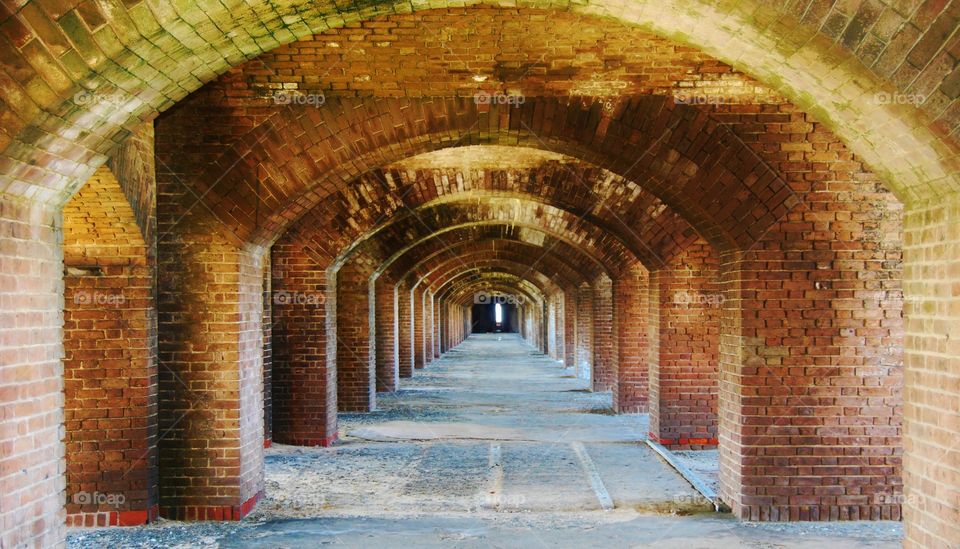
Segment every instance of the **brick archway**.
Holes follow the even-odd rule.
[[[96,11],[69,10],[50,15],[48,8],[28,2],[16,14],[3,13],[9,29],[2,44],[4,59],[12,59],[3,96],[11,121],[0,141],[3,149],[1,186],[6,197],[2,213],[5,242],[28,246],[33,252],[29,258],[15,257],[24,267],[29,302],[41,304],[42,312],[12,332],[6,349],[16,356],[14,363],[42,371],[49,395],[54,395],[61,346],[56,309],[60,293],[56,210],[140,119],[148,119],[231,65],[257,52],[238,22],[245,19],[216,9],[205,14],[166,12],[157,17],[143,4],[131,8],[161,46],[187,41],[186,54],[175,60],[139,32],[123,10],[104,18]],[[955,319],[949,311],[949,281],[927,276],[923,265],[953,261],[943,258],[942,236],[958,219],[955,197],[939,197],[938,192],[956,190],[956,144],[948,138],[952,98],[946,81],[941,92],[935,68],[918,84],[939,94],[920,111],[907,106],[886,105],[868,101],[875,92],[897,90],[886,78],[900,64],[895,50],[907,49],[914,72],[929,66],[940,47],[930,14],[918,14],[917,27],[925,40],[904,39],[907,46],[891,47],[894,61],[874,64],[866,47],[858,58],[845,46],[858,38],[830,31],[836,24],[825,25],[822,33],[814,29],[828,18],[818,9],[805,10],[800,19],[783,11],[748,4],[729,14],[703,4],[697,13],[672,2],[638,5],[633,13],[615,12],[616,16],[693,44],[744,69],[816,115],[849,143],[912,206],[908,216],[908,363],[913,369],[907,407],[912,454],[908,455],[908,487],[938,475],[936,438],[949,433],[921,417],[935,417],[950,410],[925,402],[924,393],[942,385],[941,365],[954,366],[955,357],[942,358],[938,343],[952,334],[949,328],[930,328]],[[134,54],[145,60],[116,101],[122,107],[76,109],[76,80],[93,84],[117,78],[112,65],[122,68]],[[955,528],[940,517],[953,485],[948,482],[930,494],[931,505],[912,508],[907,534],[914,543],[936,542],[955,534]],[[288,5],[265,17],[245,18],[246,22],[290,18],[267,47],[318,31],[323,25],[311,10],[296,13]],[[258,459],[248,440],[237,457],[245,479],[242,486],[224,489],[219,511],[246,504],[256,491]],[[62,536],[58,513],[50,511],[16,529],[14,538],[56,543]],[[225,245],[219,251],[244,274],[244,287],[253,288],[262,278],[262,263]],[[57,494],[55,467],[46,462],[28,472],[28,483],[49,487],[50,494]],[[186,30],[199,16],[227,22],[207,39]],[[76,49],[52,20],[75,30],[93,50]],[[259,327],[251,325],[233,338],[253,348]],[[56,460],[58,443],[48,432],[41,445]],[[256,431],[256,420],[243,413],[240,430]],[[604,13],[600,4],[571,8],[582,13]],[[149,63],[173,67],[168,74],[155,75]],[[62,412],[46,410],[50,425],[59,424]],[[156,78],[156,94],[143,84],[147,74]],[[105,44],[117,52],[100,56],[95,50]],[[893,33],[873,41],[896,44]],[[35,343],[33,351],[19,348],[27,338]],[[901,79],[900,91],[910,92],[908,79]],[[874,66],[872,71],[858,65],[860,59]],[[732,286],[743,282],[743,278],[726,278]],[[162,29],[180,28],[179,38]],[[146,105],[128,94],[141,92]],[[47,495],[35,501],[52,501],[60,496]],[[247,311],[246,322],[260,311]],[[742,261],[727,255],[730,264]],[[351,14],[361,19],[373,14]],[[109,85],[97,92],[110,93]]]
[[[87,12],[46,10],[30,2],[17,13],[4,13],[11,30],[3,55],[23,69],[12,80],[23,82],[39,77],[57,83],[42,101],[27,93],[23,84],[13,85],[5,95],[11,120],[4,147],[9,167],[3,194],[32,197],[46,203],[63,203],[112,148],[117,129],[154,116],[233,65],[272,48],[352,20],[367,20],[380,9],[325,13],[324,7],[309,3],[291,2],[261,13],[252,6],[237,12],[219,6],[184,14],[171,10],[156,15],[147,6],[118,10],[107,17],[96,9]],[[820,28],[828,11],[809,10],[799,18],[786,7],[779,9],[752,2],[739,5],[736,11],[726,12],[706,2],[671,0],[627,7],[599,1],[573,6],[532,1],[525,5],[609,18],[648,29],[691,45],[740,68],[802,106],[816,112],[887,180],[905,199],[929,198],[932,192],[955,191],[956,141],[939,138],[955,126],[939,107],[944,101],[927,101],[922,111],[912,106],[890,105],[871,100],[875,93],[910,92],[905,83],[898,89],[885,82],[888,69],[899,65],[903,58],[895,53],[872,60],[865,49],[854,55],[851,43]],[[76,22],[73,32],[89,33],[88,28],[123,36],[124,49],[79,49],[64,40],[66,24]],[[929,15],[917,14],[917,27],[929,43],[911,58],[913,63],[926,67],[945,40],[932,29]],[[37,70],[24,61],[27,54],[18,49],[31,43],[77,61],[64,70],[51,63]],[[57,155],[71,160],[47,173],[31,169],[32,156],[64,147],[66,139],[84,136],[68,154]],[[132,54],[157,65],[169,60],[172,68],[150,80],[145,73],[124,73],[124,87],[117,86],[123,61]],[[112,97],[107,105],[92,104],[88,118],[70,117],[77,105],[88,103],[85,88]],[[155,44],[180,44],[184,53],[174,58]],[[218,32],[198,34],[193,25],[213,21]],[[259,44],[250,33],[277,27],[280,31],[263,33],[270,39]],[[65,174],[66,180],[53,181],[52,173]],[[46,122],[52,116],[61,121],[52,125]],[[875,66],[871,71],[861,64],[866,61]],[[890,35],[879,39],[895,43]],[[149,27],[149,39],[141,29]],[[163,29],[179,28],[176,34]]]

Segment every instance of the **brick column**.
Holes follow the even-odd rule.
[[[272,293],[270,301],[273,309],[272,339],[273,349],[272,395],[273,423],[272,435],[274,441],[285,444],[309,446],[329,446],[337,437],[336,309],[335,278],[325,269],[326,261],[307,254],[301,242],[284,237],[272,247]]]
[[[272,407],[273,339],[273,308],[272,285],[272,263],[270,255],[264,257],[263,285],[263,318],[262,322],[263,334],[263,382],[264,414],[264,446],[269,447],[272,443],[273,412]]]
[[[424,315],[424,295],[423,286],[421,285],[415,288],[412,293],[412,307],[411,312],[412,336],[412,345],[415,369],[421,369],[425,367],[426,363],[424,338],[426,321]]]
[[[840,222],[829,247],[794,247],[804,251],[783,250],[791,235],[772,235],[749,253],[731,252],[722,256],[721,283],[725,298],[721,319],[720,386],[719,417],[721,495],[738,517],[754,520],[843,520],[899,518],[900,462],[900,389],[902,381],[899,352],[900,310],[887,299],[888,290],[899,293],[899,261],[889,261],[888,251],[872,245],[868,236],[846,230],[848,223]],[[784,231],[809,227],[802,223],[784,224]],[[818,236],[830,225],[817,216]],[[845,217],[842,212],[831,210],[829,216]]]
[[[397,391],[399,378],[399,356],[397,346],[398,323],[397,318],[397,286],[395,282],[382,275],[375,282],[376,313],[375,317],[376,335],[376,388],[378,392]]]
[[[905,222],[904,284],[906,327],[905,347],[906,389],[904,396],[904,506],[905,548],[947,547],[960,540],[960,498],[960,424],[957,420],[960,409],[960,278],[960,195],[908,206]]]
[[[617,369],[618,373],[617,391],[615,393],[615,410],[621,413],[636,413],[648,411],[649,386],[648,373],[648,357],[649,353],[647,320],[648,308],[649,277],[647,271],[637,263],[614,281],[614,296],[615,326],[619,364]]]
[[[646,320],[647,344],[648,400],[648,410],[654,409],[654,403],[659,402],[660,378],[660,295],[660,271],[651,271],[649,275]],[[649,413],[649,433],[660,433],[659,414]]]
[[[439,349],[441,356],[449,350],[449,339],[450,335],[449,331],[450,313],[449,305],[446,301],[442,301],[440,305],[440,328],[439,332],[440,336],[440,342]]]
[[[566,339],[565,324],[566,320],[565,313],[565,293],[561,291],[555,296],[556,302],[556,341],[555,358],[561,363],[565,363],[566,343]]]
[[[422,350],[424,358],[424,364],[427,365],[433,361],[433,335],[434,331],[433,312],[433,294],[426,290],[423,293],[422,303],[423,317],[424,321],[423,326],[423,346]]]
[[[562,328],[561,320],[562,312],[560,298],[560,294],[553,294],[548,298],[547,315],[547,340],[548,356],[555,360],[560,360],[562,356],[562,352],[559,348],[562,347],[562,335],[560,332]]]
[[[565,367],[570,368],[577,368],[577,313],[578,309],[577,300],[577,289],[565,290],[564,299],[564,359]]]
[[[440,327],[441,323],[440,312],[440,304],[435,294],[431,293],[430,295],[431,317],[430,326],[431,324],[431,334],[432,338],[431,345],[431,350],[434,359],[440,357]]]
[[[398,329],[399,377],[404,378],[412,377],[414,368],[412,325],[414,321],[410,288],[406,282],[401,282],[397,288],[398,307],[397,312]]]
[[[659,285],[658,339],[656,374],[650,382],[657,383],[650,400],[651,437],[667,447],[693,449],[716,446],[718,419],[717,415],[720,309],[723,298],[718,285],[718,258],[712,248],[704,241],[698,241],[671,260],[670,264],[658,270],[656,280]]]
[[[107,167],[101,167],[64,208],[64,372],[67,503],[68,526],[135,525],[154,520],[158,514],[157,439],[157,386],[156,311],[153,287],[154,255],[148,249],[132,209],[116,178]]]
[[[593,388],[597,391],[615,390],[618,377],[617,370],[617,356],[616,339],[614,335],[613,297],[612,281],[605,274],[593,283],[593,339],[594,367]]]
[[[587,284],[583,284],[577,291],[577,317],[576,321],[577,329],[576,362],[577,374],[580,379],[592,379],[593,375],[594,350],[593,341],[593,289]]]
[[[370,277],[375,269],[363,257],[353,257],[337,272],[337,398],[339,411],[368,412],[376,408],[376,361],[374,316]]]
[[[195,226],[185,219],[178,225],[179,233],[169,233],[160,227],[159,263],[160,405],[160,515],[177,520],[209,520],[238,519],[248,514],[263,492],[262,271],[262,251],[239,248],[222,237],[222,228],[214,224]]]
[[[61,307],[63,303],[62,256],[59,241],[60,214],[55,211],[0,197],[0,259],[4,266],[0,281],[0,377],[4,382],[0,395],[3,411],[0,415],[0,445],[3,449],[3,467],[0,474],[0,539],[9,547],[61,547],[65,540],[64,481],[64,448],[60,432],[64,422],[63,404],[62,325]]]

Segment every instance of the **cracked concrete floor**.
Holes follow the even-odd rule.
[[[266,497],[246,520],[239,523],[191,524],[167,522],[141,528],[71,531],[69,546],[114,545],[126,547],[312,547],[322,544],[343,546],[574,547],[646,546],[669,547],[897,547],[901,535],[899,523],[835,523],[749,524],[709,512],[695,490],[640,441],[647,431],[646,415],[610,415],[610,394],[588,392],[585,383],[513,335],[477,334],[403,383],[400,392],[378,396],[378,411],[368,414],[341,414],[341,441],[332,448],[304,448],[276,445],[266,455]]]

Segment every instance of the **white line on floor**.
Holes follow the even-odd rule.
[[[604,484],[594,463],[581,442],[572,442],[571,446],[578,458],[584,471],[588,476],[591,485],[603,510],[612,510],[614,506],[613,502]]]
[[[504,476],[502,460],[502,451],[500,443],[490,443],[489,461],[490,477],[487,488],[487,492],[484,496],[483,503],[483,507],[489,509],[500,510]]]

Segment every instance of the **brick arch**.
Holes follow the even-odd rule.
[[[490,194],[481,199],[476,195],[467,194],[442,202],[433,201],[379,223],[375,231],[360,241],[356,241],[341,248],[342,240],[331,238],[339,225],[332,221],[318,228],[310,219],[300,222],[283,236],[282,242],[296,242],[320,264],[338,268],[353,261],[380,263],[375,272],[395,271],[394,262],[410,254],[413,249],[433,238],[445,242],[452,238],[476,238],[489,234],[507,236],[513,240],[544,241],[570,252],[576,257],[605,270],[616,270],[618,265],[636,261],[633,250],[628,249],[616,236],[595,225],[585,216],[560,209],[540,201],[534,197]],[[636,249],[637,253],[644,252],[641,246]]]
[[[482,273],[475,273],[451,287],[444,297],[457,304],[464,305],[472,300],[471,294],[482,289],[486,290],[506,292],[515,291],[522,294],[533,303],[542,303],[545,298],[545,294],[535,291],[525,279],[500,270],[493,269]]]
[[[534,258],[542,256],[550,261],[553,268],[564,273],[574,273],[578,276],[583,273],[598,273],[602,271],[602,265],[595,262],[579,249],[538,230],[501,224],[497,225],[469,226],[445,232],[444,237],[425,240],[420,245],[412,247],[387,266],[378,267],[379,272],[391,279],[398,280],[425,272],[425,265],[456,256],[463,248],[497,250],[525,249],[531,252],[540,251]]]
[[[408,251],[432,239],[447,240],[447,235],[459,230],[474,227],[515,227],[529,230],[528,235],[545,235],[570,247],[577,249],[594,264],[606,271],[617,272],[625,265],[636,262],[634,255],[610,234],[569,213],[534,202],[514,200],[502,201],[491,199],[481,204],[467,202],[441,205],[420,210],[416,215],[394,222],[360,247],[340,256],[332,265],[344,265],[361,256],[381,258],[379,271],[385,270]],[[308,240],[306,245],[316,244],[316,240]]]
[[[240,8],[215,5],[184,14],[171,9],[155,15],[146,4],[115,9],[107,17],[95,7],[82,11],[29,2],[14,13],[5,10],[9,40],[3,44],[3,57],[10,60],[10,83],[2,96],[9,130],[0,141],[9,170],[1,192],[59,204],[80,184],[134,121],[150,119],[231,66],[275,47],[350,21],[362,21],[384,12],[410,10],[409,4],[381,5],[331,13],[315,3],[292,1],[260,11],[254,4]],[[877,57],[875,47],[858,48],[867,32],[836,33],[836,22],[844,17],[876,20],[875,5],[853,14],[809,7],[799,18],[789,3],[775,8],[756,1],[739,2],[734,12],[705,1],[670,0],[628,5],[602,0],[573,5],[534,0],[522,5],[619,20],[693,46],[746,71],[818,115],[874,166],[903,198],[914,199],[957,188],[956,140],[947,137],[956,126],[954,92],[935,89],[948,75],[933,68],[933,56],[945,46],[944,24],[933,10],[918,11],[912,36],[886,36],[891,52]],[[912,66],[929,67],[934,74],[920,91],[936,91],[922,108],[883,105],[869,100],[876,91],[910,91],[911,79],[902,79],[898,89],[884,82],[903,62],[907,50]],[[86,116],[76,116],[77,94],[86,88],[118,95],[109,105],[93,105]],[[109,30],[123,37],[116,50],[104,54],[94,46],[86,28],[104,29],[109,21]],[[153,66],[170,67],[161,73],[127,72],[123,67],[132,54]],[[45,65],[30,65],[22,48],[32,42],[40,49]],[[28,93],[25,82],[47,80],[48,93],[38,96]],[[81,34],[92,49],[79,50],[65,39],[65,34]],[[66,161],[57,164],[36,162],[49,151]],[[193,29],[198,23],[216,31],[199,34]],[[922,36],[916,49],[904,49],[897,39],[909,45]],[[157,44],[176,45],[177,56]],[[55,56],[77,62],[55,61]],[[914,15],[898,16],[901,22]]]
[[[697,238],[697,233],[689,224],[654,196],[632,182],[602,169],[567,158],[563,163],[551,161],[535,167],[502,169],[479,169],[447,168],[413,170],[395,166],[365,174],[326,198],[290,227],[304,238],[323,243],[329,249],[349,250],[382,231],[392,223],[416,215],[419,208],[453,203],[482,202],[488,198],[515,199],[546,204],[580,217],[616,236],[649,266],[665,265],[673,255]],[[533,149],[496,147],[498,159],[506,165],[532,154]]]
[[[504,272],[526,280],[537,287],[544,296],[559,292],[571,282],[566,280],[557,281],[551,278],[545,273],[530,268],[522,262],[522,258],[508,257],[497,257],[484,260],[475,260],[467,266],[460,266],[446,271],[435,280],[422,279],[418,284],[425,286],[428,291],[438,296],[450,285],[460,278],[472,276],[495,269],[500,272]]]
[[[833,47],[832,43],[840,40],[839,36],[831,37],[829,30],[822,35],[814,35],[812,31],[808,32],[799,25],[794,27],[789,24],[793,19],[786,17],[780,20],[774,11],[774,18],[765,18],[762,13],[757,16],[757,21],[765,21],[760,26],[766,25],[768,21],[779,21],[779,24],[770,24],[768,33],[763,41],[756,40],[749,24],[742,27],[736,25],[736,21],[748,22],[750,15],[736,15],[729,19],[718,17],[704,19],[706,25],[709,20],[709,27],[705,28],[703,33],[688,33],[695,40],[718,50],[727,47],[727,43],[717,38],[717,34],[725,34],[734,39],[732,49],[740,52],[745,50],[735,47],[745,40],[753,44],[752,49],[748,48],[744,53],[744,59],[737,63],[751,65],[751,60],[758,61],[767,60],[769,55],[778,56],[780,50],[775,45],[775,36],[777,41],[782,37],[785,44],[792,42],[801,43],[809,36],[814,36],[818,39],[808,41],[808,49],[794,55],[797,64],[813,63],[813,65],[801,67],[809,70],[794,69],[793,74],[800,74],[797,78],[789,78],[784,86],[793,89],[794,96],[799,100],[803,99],[802,92],[808,86],[813,87],[818,93],[811,94],[805,105],[824,105],[828,112],[826,118],[836,130],[840,125],[846,128],[841,134],[850,141],[860,143],[854,148],[876,166],[886,167],[884,174],[887,181],[897,182],[899,173],[905,174],[903,181],[896,186],[902,196],[910,196],[909,192],[915,187],[924,185],[929,180],[934,180],[927,190],[921,188],[915,192],[917,197],[929,196],[930,192],[950,188],[945,184],[941,187],[939,179],[941,172],[951,176],[956,173],[952,141],[946,148],[936,132],[930,132],[927,121],[920,119],[915,130],[909,125],[916,120],[913,110],[900,117],[904,109],[889,107],[850,108],[849,103],[827,101],[822,98],[839,97],[849,89],[860,90],[867,90],[867,94],[859,93],[864,97],[874,88],[871,76],[867,75],[867,84],[855,83],[850,86],[844,86],[820,83],[819,78],[822,74],[824,79],[834,83],[840,79],[828,78],[834,76],[846,76],[844,71],[852,65],[841,61],[852,61],[856,70],[856,60],[841,51],[839,56],[804,55],[803,52],[816,51],[830,51]],[[6,177],[0,183],[7,194],[29,197],[34,200],[52,202],[62,201],[61,190],[70,187],[70,181],[74,183],[88,173],[91,166],[102,158],[100,151],[108,150],[108,141],[123,138],[123,132],[114,132],[118,124],[101,127],[91,134],[91,139],[104,146],[91,147],[86,150],[79,150],[55,135],[60,129],[56,124],[57,119],[38,114],[38,109],[34,108],[28,94],[20,94],[11,101],[4,101],[5,104],[18,106],[25,105],[21,110],[31,115],[44,116],[44,124],[34,124],[34,118],[26,119],[23,124],[14,123],[4,128],[13,128],[10,132],[1,137],[5,147],[6,159],[13,158],[15,162],[3,162]],[[12,47],[5,45],[8,49],[3,52],[4,59],[16,59],[19,54],[12,48],[25,45],[32,38],[20,28],[26,20],[18,15],[4,19],[13,30]],[[175,66],[183,78],[174,82],[170,89],[175,89],[183,83],[187,83],[185,90],[195,87],[191,82],[197,76],[185,76],[189,73],[201,75],[204,79],[207,74],[216,73],[218,69],[207,67],[203,68],[191,67],[189,63],[166,63]],[[16,216],[23,215],[22,224],[32,227],[51,226],[47,221],[52,217],[46,214],[10,212],[21,208],[12,206],[3,216]],[[31,162],[36,152],[30,149],[39,142],[50,145],[50,150],[58,149],[63,162],[56,162],[56,168],[52,167],[48,157],[36,163]],[[699,16],[692,13],[685,13],[675,21],[668,16],[659,21],[651,19],[650,25],[659,28],[663,25],[672,24],[683,26],[685,21]],[[42,245],[56,251],[55,231],[45,230],[38,233],[36,240],[44,240]],[[45,109],[49,105],[56,106],[65,94],[56,90],[53,95],[41,92]],[[89,123],[90,117],[75,111],[62,111],[56,113]],[[774,76],[783,63],[769,61],[763,63],[767,68],[763,70]],[[50,349],[49,356],[55,356],[58,343],[52,343],[53,338],[44,337],[43,346]],[[41,286],[45,299],[56,294],[55,283]],[[55,252],[49,255],[55,258],[48,261],[42,257],[36,261],[45,267],[49,264],[54,265],[53,272],[57,272]],[[30,75],[17,74],[15,79],[37,82],[43,88],[42,78],[34,78]],[[46,329],[53,325],[53,321],[44,320],[28,327]],[[122,108],[112,113],[119,120],[133,120],[133,116],[125,118]],[[879,135],[884,144],[876,147],[870,144],[870,137]],[[804,13],[820,13],[824,19],[827,14],[818,7],[812,7]],[[919,213],[915,216],[915,227],[924,227],[919,218],[927,213]],[[131,43],[134,47],[138,45],[151,50],[151,55],[157,55],[143,41]],[[149,118],[152,110],[144,110],[133,114]],[[927,51],[931,40],[924,40],[918,49]],[[26,63],[15,63],[18,69],[30,71]],[[918,27],[925,33],[930,21],[926,23],[918,23]],[[819,25],[821,16],[814,15],[812,19],[813,23]],[[79,16],[75,10],[69,15],[75,22]],[[860,124],[842,124],[837,121],[851,120]],[[831,22],[837,20],[832,14],[829,27],[835,29],[836,25]],[[224,13],[214,10],[209,15],[216,17]],[[916,333],[926,332],[928,327],[921,328],[917,326]],[[108,75],[109,71],[98,71],[102,67],[98,66],[97,74]],[[951,109],[943,109],[945,116],[951,116]],[[809,75],[813,75],[813,83],[805,82]],[[751,4],[745,9],[743,13],[750,14]],[[57,535],[55,531],[49,538],[56,541]],[[938,101],[934,108],[944,105],[944,101]],[[857,128],[864,128],[862,134],[857,134]],[[23,527],[24,532],[33,525],[28,524]],[[826,70],[832,66],[838,67],[835,71]],[[32,125],[22,132],[21,126]],[[92,78],[91,82],[102,81],[98,78]],[[784,11],[792,8],[784,4]],[[716,25],[717,21],[724,21],[723,25]],[[788,47],[784,47],[784,51],[794,51]],[[867,155],[864,151],[873,151],[872,155]],[[141,3],[141,9],[150,9]],[[132,86],[136,92],[140,90],[137,86]],[[934,233],[932,240],[940,237]],[[864,48],[864,51],[872,50],[876,48]],[[908,161],[900,161],[909,155]],[[941,231],[938,227],[930,232]],[[732,62],[734,53],[729,54]],[[954,212],[949,212],[949,216],[954,216]],[[901,148],[897,145],[906,142]],[[104,56],[105,61],[112,58]],[[10,134],[17,136],[9,139]],[[945,289],[940,285],[937,290]],[[708,14],[717,15],[708,10]],[[941,295],[950,295],[948,291]],[[660,10],[659,6],[651,9]],[[121,20],[117,25],[124,25]],[[101,23],[98,28],[105,28]],[[167,82],[162,78],[157,81]],[[933,299],[933,292],[928,295]],[[691,23],[689,29],[695,28]],[[237,58],[246,54],[242,52]],[[159,102],[167,102],[166,98]],[[57,422],[55,417],[51,423]],[[169,33],[164,39],[170,38]],[[31,473],[31,478],[37,476]],[[903,48],[889,48],[893,50]],[[203,44],[202,40],[196,42]]]
[[[438,255],[421,262],[399,280],[414,279],[419,283],[422,281],[429,286],[434,286],[434,281],[459,267],[468,268],[476,261],[487,259],[509,259],[525,265],[532,271],[542,272],[552,279],[562,282],[562,286],[576,285],[589,278],[565,261],[561,254],[556,254],[548,248],[535,246],[530,244],[492,240],[484,242],[466,242],[443,249],[443,256]],[[530,262],[531,258],[537,258],[536,262]]]
[[[192,196],[203,196],[211,213],[241,241],[267,245],[293,221],[320,203],[331,192],[362,174],[418,154],[450,147],[481,144],[518,145],[562,154],[604,168],[647,189],[720,249],[749,245],[798,201],[785,182],[725,125],[714,121],[707,112],[658,96],[639,96],[612,103],[603,99],[570,97],[531,98],[518,107],[476,104],[472,98],[439,98],[420,103],[397,99],[359,100],[332,97],[319,115],[303,108],[283,107],[209,163],[205,172],[188,183]],[[702,200],[700,196],[723,197],[723,201]],[[249,197],[261,197],[251,205]]]

